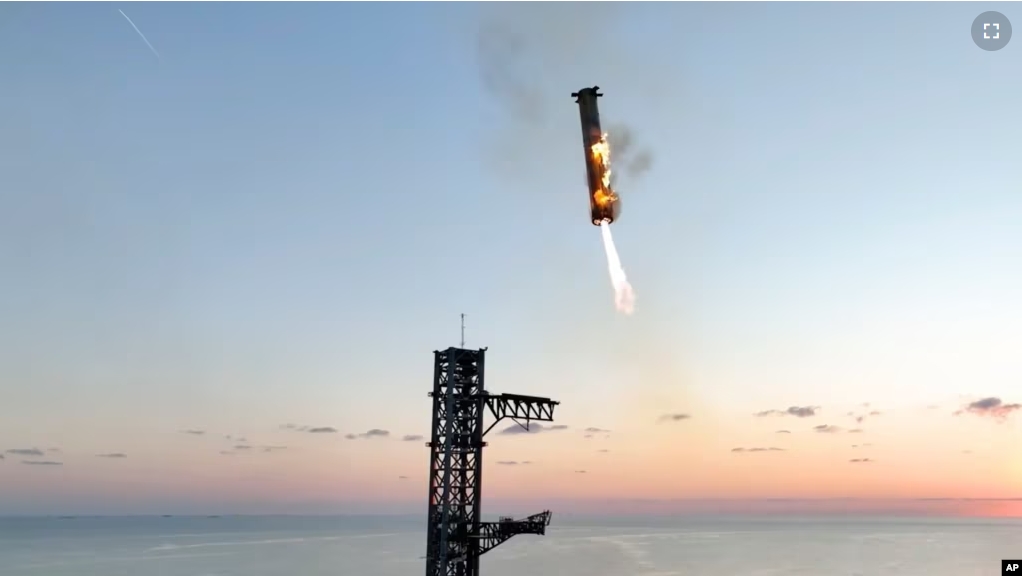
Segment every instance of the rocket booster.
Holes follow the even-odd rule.
[[[620,210],[620,200],[610,186],[609,150],[600,123],[597,99],[602,96],[597,85],[590,88],[584,88],[572,94],[579,106],[586,166],[592,224],[599,226],[604,223],[609,224],[617,218]]]

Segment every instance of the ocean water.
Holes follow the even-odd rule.
[[[873,576],[877,575],[984,576],[999,574],[1001,558],[1022,558],[1022,521],[1012,520],[833,517],[793,518],[774,517],[748,518],[727,517],[555,518],[546,536],[517,536],[482,557],[482,572],[487,576],[762,576]],[[222,517],[34,518],[0,518],[0,576],[418,576],[424,573],[424,519],[417,517]]]

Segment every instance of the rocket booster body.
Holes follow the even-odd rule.
[[[609,150],[601,127],[597,99],[602,96],[597,85],[590,88],[584,88],[572,94],[579,106],[586,165],[587,179],[592,223],[598,226],[604,223],[612,223],[617,217],[620,210],[620,200],[610,186]]]

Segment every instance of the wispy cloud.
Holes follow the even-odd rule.
[[[752,452],[776,452],[785,451],[785,449],[776,447],[755,447],[751,448],[737,447],[731,449],[731,452],[739,453]]]
[[[52,461],[22,461],[21,463],[25,465],[40,466],[62,466],[63,464],[62,462]]]
[[[575,470],[575,473],[578,474],[587,474],[587,471],[585,470]]]
[[[588,427],[583,430],[583,437],[587,439],[593,438],[597,436],[597,435],[601,435],[605,438],[609,438],[610,430],[597,427]]]
[[[788,434],[792,433],[788,430],[784,429],[780,430],[777,430],[776,433],[779,434]]]
[[[691,415],[686,413],[671,413],[662,415],[659,419],[660,422],[674,422],[686,420],[691,419]]]
[[[244,451],[251,450],[251,446],[247,445],[236,445],[232,448],[236,451]]]
[[[425,438],[421,435],[405,435],[402,437],[402,441],[408,442],[419,441],[423,440]]]
[[[181,431],[184,434],[200,436],[205,434],[206,432],[204,430],[194,429],[189,429]]]
[[[558,431],[567,429],[568,425],[545,425],[534,422],[530,422],[527,430],[524,426],[517,424],[513,424],[500,431],[498,434],[507,435],[536,434],[546,432]]]
[[[22,456],[44,456],[44,452],[37,448],[17,448],[5,450],[7,454]]]
[[[98,454],[95,456],[101,458],[114,459],[120,459],[127,458],[127,454],[117,452],[119,453],[112,453]]]
[[[611,451],[608,449],[598,449],[597,452],[602,453],[608,453]]]
[[[503,460],[501,461],[497,461],[498,466],[499,465],[506,466],[515,466],[519,464],[519,462],[518,461],[510,460]]]
[[[754,416],[758,417],[779,416],[794,416],[799,418],[803,418],[815,416],[820,407],[816,406],[791,406],[783,410],[768,410],[755,413]]]
[[[337,433],[338,431],[337,429],[332,427],[326,426],[320,427],[311,427],[305,430],[309,433],[317,434],[328,433]]]
[[[402,480],[406,480],[410,477],[402,475],[401,475],[397,477],[399,478],[397,479]]]
[[[1022,404],[1016,403],[1007,404],[997,397],[988,397],[970,403],[954,413],[956,415],[960,415],[965,413],[1002,420],[1006,418],[1014,412],[1022,409]]]
[[[818,433],[836,433],[841,431],[841,428],[836,426],[830,425],[818,425],[813,428],[814,431]]]
[[[389,437],[390,433],[388,430],[373,428],[363,433],[355,434],[346,434],[345,438],[353,440],[354,439],[361,439],[382,438]]]
[[[259,450],[264,453],[269,453],[283,451],[289,448],[286,446],[259,446]]]
[[[854,459],[850,459],[849,462],[852,463],[869,463],[874,462],[872,459],[868,458],[856,458]]]
[[[863,429],[855,428],[857,429],[852,429],[848,430],[848,433],[856,434],[859,433],[863,433],[864,431]]]
[[[874,417],[879,416],[883,413],[877,410],[872,410],[872,411],[860,413],[852,412],[848,412],[847,415],[855,420],[859,424],[863,423],[867,417]],[[868,407],[870,403],[866,403],[862,406]]]
[[[339,431],[335,428],[330,426],[321,426],[299,425],[289,423],[280,425],[279,428],[283,430],[287,430],[319,434],[325,434],[336,433]]]

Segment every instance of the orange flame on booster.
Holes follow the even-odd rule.
[[[602,208],[607,208],[618,198],[611,186],[611,176],[612,172],[610,162],[610,148],[608,140],[608,135],[604,132],[599,140],[591,146],[591,154],[598,165],[602,167],[601,174],[601,188],[594,195],[594,202]]]
[[[615,246],[611,233],[609,220],[604,220],[600,226],[608,264],[608,268],[615,295],[615,306],[618,311],[629,316],[634,311],[635,299],[635,293],[627,278]],[[601,178],[601,188],[594,195],[594,200],[600,207],[607,207],[618,199],[616,194],[611,187],[611,180],[610,149],[607,134],[603,134],[598,142],[592,145],[591,149],[594,160],[602,167]]]

